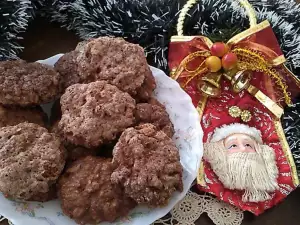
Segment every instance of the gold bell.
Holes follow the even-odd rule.
[[[220,73],[210,73],[205,76],[203,77],[202,78],[201,80],[215,87],[220,88],[220,82],[222,74]]]
[[[220,88],[220,83],[222,75],[221,73],[209,73],[207,76],[203,77],[199,83],[198,84],[198,89],[205,94],[210,97],[215,97],[219,96],[221,91]]]
[[[238,71],[238,69],[237,68],[233,68],[233,69],[226,71],[225,71],[223,75],[224,75],[224,77],[230,81],[231,81],[234,76],[235,76]]]
[[[252,73],[249,71],[239,71],[232,75],[231,75],[229,80],[231,80],[231,84],[232,84],[233,91],[237,93],[247,89],[250,85],[250,82],[252,77]],[[230,77],[224,76],[228,78]]]

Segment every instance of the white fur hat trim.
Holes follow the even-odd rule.
[[[261,136],[261,132],[257,129],[253,127],[249,127],[249,126],[244,124],[234,123],[235,124],[226,125],[216,128],[210,142],[217,142],[226,138],[234,134],[244,134],[248,135],[256,140],[259,144],[263,144],[262,138]]]

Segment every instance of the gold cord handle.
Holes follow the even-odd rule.
[[[194,4],[196,4],[198,0],[188,0],[187,2],[182,9],[179,15],[177,26],[177,30],[178,36],[183,36],[183,28],[185,19],[187,14]],[[242,6],[244,7],[249,18],[250,27],[252,27],[256,25],[257,23],[256,15],[255,11],[251,5],[248,1],[249,0],[237,0],[241,5]]]
[[[255,27],[253,26],[257,25],[257,22],[256,13],[254,9],[250,3],[249,4],[248,0],[238,0],[239,2],[244,8],[245,9],[249,19],[250,27]]]

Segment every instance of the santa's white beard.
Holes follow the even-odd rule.
[[[277,180],[278,174],[278,170],[276,166],[275,155],[272,149],[265,145],[260,146],[258,153],[250,153],[244,152],[232,153],[228,153],[228,150],[223,147],[218,146],[216,150],[215,142],[214,144],[215,148],[211,149],[207,154],[211,157],[207,157],[215,173],[226,188],[241,190],[245,190],[242,199],[245,202],[259,202],[271,199],[270,192],[274,192],[278,187]]]

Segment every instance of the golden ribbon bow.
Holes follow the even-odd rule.
[[[187,79],[182,86],[183,88],[189,84],[195,77],[201,77],[201,81],[211,84],[209,85],[197,86],[206,96],[214,97],[219,95],[221,91],[220,81],[223,76],[231,82],[232,88],[235,92],[246,90],[255,97],[279,119],[283,113],[283,108],[257,88],[250,84],[252,74],[245,71],[250,71],[261,72],[271,78],[280,89],[284,98],[285,103],[290,106],[292,103],[290,94],[287,90],[288,87],[283,76],[280,73],[278,69],[286,73],[296,81],[298,87],[300,87],[300,81],[284,66],[285,58],[283,55],[279,55],[268,47],[254,42],[251,39],[252,35],[270,26],[269,21],[265,21],[245,31],[238,34],[229,40],[227,44],[230,48],[232,52],[236,54],[238,58],[237,70],[225,72],[210,73],[205,63],[207,57],[211,56],[210,49],[213,43],[208,37],[198,36],[205,44],[202,46],[197,46],[198,51],[192,53],[185,57],[175,71],[172,70],[171,77],[176,80],[180,77],[183,77]],[[171,41],[179,41],[183,36],[173,36]],[[197,62],[196,68],[190,70],[190,65],[195,63]],[[181,75],[185,71],[189,75]]]

